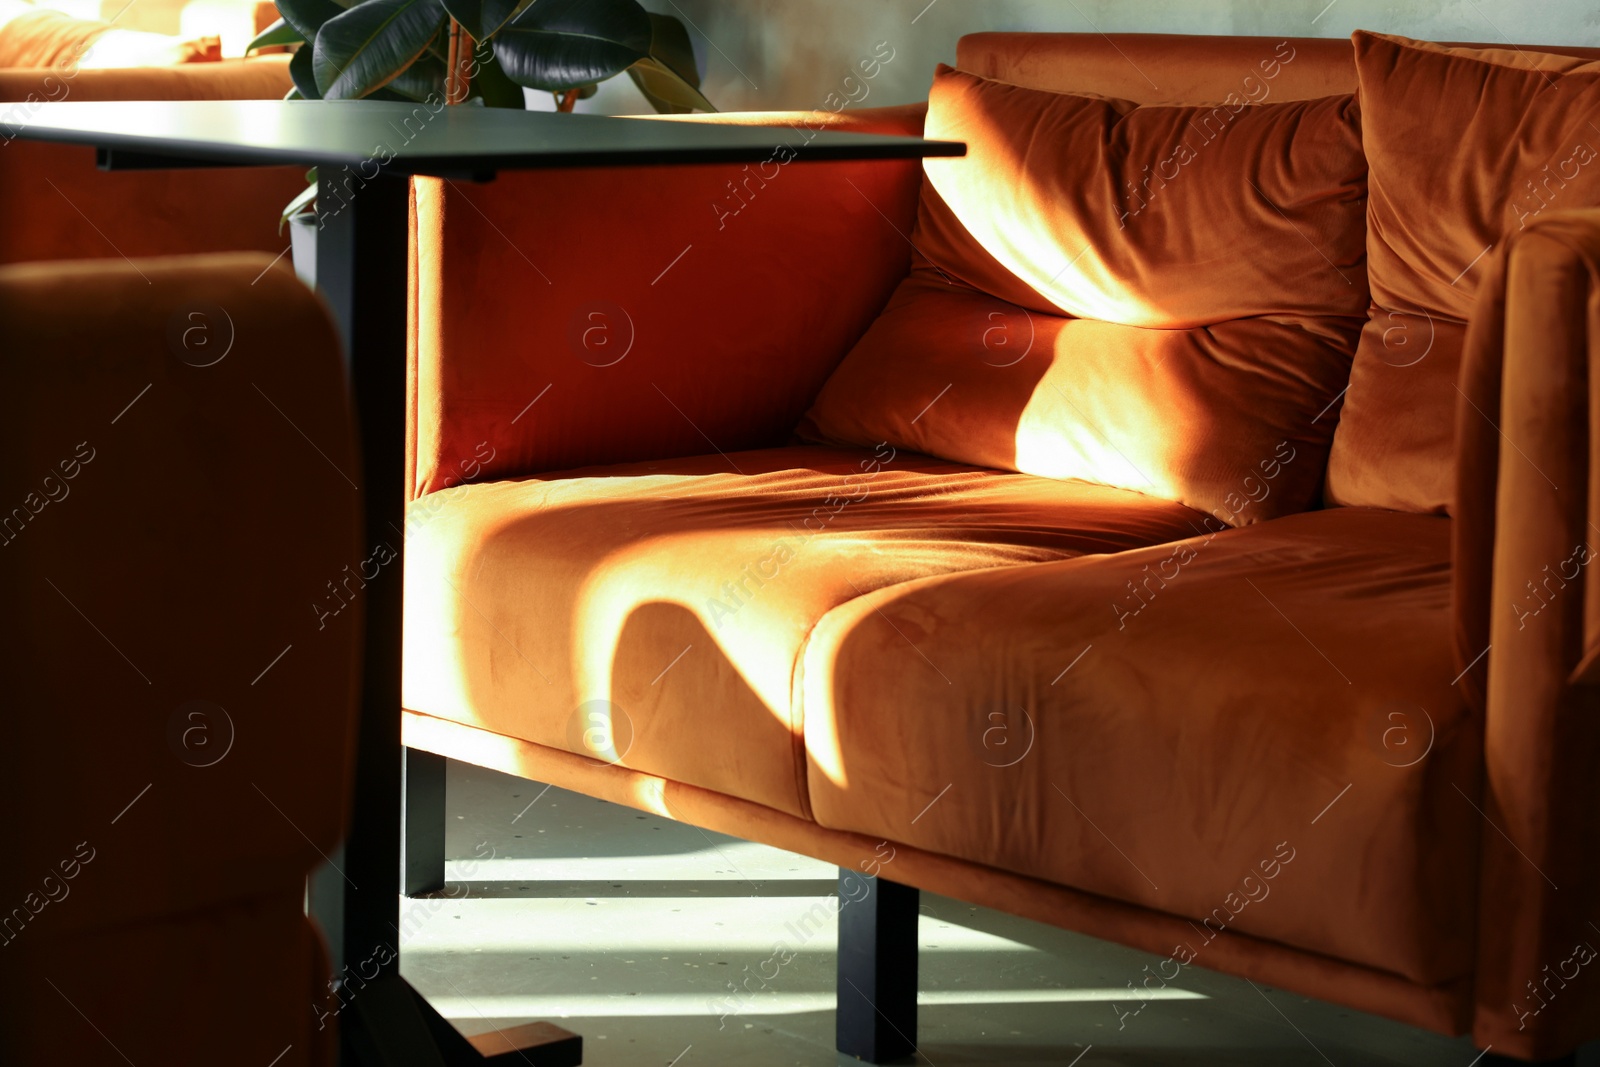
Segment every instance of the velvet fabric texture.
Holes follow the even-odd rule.
[[[1454,487],[1454,423],[1464,326],[1490,255],[1509,236],[1520,232],[1546,211],[1600,204],[1600,136],[1585,118],[1600,109],[1600,63],[1526,49],[1452,47],[1359,31],[1353,37],[1360,84],[1363,141],[1371,170],[1367,252],[1374,307],[1357,355],[1329,463],[1327,495],[1330,502],[1439,513],[1447,510]]]
[[[303,912],[303,888],[286,885],[267,895],[227,902],[142,923],[47,940],[19,939],[4,950],[15,957],[0,967],[0,992],[12,1006],[0,1035],[0,1056],[7,1064],[71,1064],[77,1067],[160,1064],[164,1067],[213,1067],[220,1062],[269,1064],[273,1067],[338,1067],[338,1002],[326,992],[331,967],[321,935]],[[188,1009],[181,1022],[161,1019],[176,1004]],[[70,910],[75,902],[68,896],[59,906]],[[93,876],[92,864],[80,878]]]
[[[766,447],[783,443],[831,370],[866,329],[906,270],[920,169],[916,162],[816,163],[805,160],[804,146],[813,129],[920,134],[925,106],[919,105],[858,111],[701,115],[697,120],[775,126],[775,154],[758,164],[506,173],[485,186],[424,177],[415,181],[416,286],[413,302],[413,495],[468,481],[662,457]],[[599,240],[587,212],[550,209],[579,197],[607,204],[606,234],[629,234],[627,241]]]
[[[1360,318],[1368,303],[1363,261],[1365,173],[1353,100],[1347,96],[1260,106],[1138,107],[1130,102],[1026,89],[941,67],[930,101],[927,135],[967,141],[968,156],[952,165],[930,159],[913,244],[926,259],[826,385],[798,429],[805,439],[859,445],[882,440],[949,459],[1133,489],[1175,500],[1237,525],[1303,510],[1316,503],[1335,419],[1328,413],[1346,384]]]
[[[624,761],[628,766],[800,815],[808,814],[796,663],[813,627],[826,612],[872,589],[950,571],[1034,563],[1173,540],[1205,528],[1206,517],[1181,506],[1121,490],[957,466],[885,447],[874,451],[791,448],[585,469],[542,478],[462,486],[418,499],[408,512],[405,707],[550,746]],[[617,734],[615,751],[594,740],[593,729]]]
[[[903,447],[989,467],[1118,486],[1186,504],[1232,525],[1243,525],[1315,507],[1321,485],[1337,396],[1344,386],[1356,320],[1309,320],[1300,329],[1266,318],[1244,318],[1203,329],[1161,330],[1035,313],[949,280],[930,267],[914,269],[877,320],[828,382],[796,431],[802,438],[846,444],[886,440]],[[1296,372],[1275,363],[1269,353],[1303,356]]]
[[[270,56],[245,60],[112,70],[84,70],[69,61],[44,69],[0,70],[0,263],[154,256],[201,252],[256,251],[277,255],[288,247],[288,236],[277,231],[282,208],[305,186],[304,167],[220,168],[156,171],[98,171],[92,147],[31,142],[15,136],[14,127],[25,127],[40,103],[70,100],[278,99],[291,87],[286,57]]]
[[[407,621],[426,630],[444,681],[408,690],[407,743],[859,868],[892,854],[887,877],[1177,958],[1220,907],[1237,916],[1194,962],[1538,1058],[1599,1036],[1597,1004],[1573,982],[1540,1005],[1526,983],[1571,965],[1578,918],[1600,913],[1593,858],[1594,687],[1600,597],[1574,551],[1592,521],[1592,372],[1594,221],[1557,235],[1551,210],[1533,218],[1501,300],[1470,313],[1480,354],[1463,379],[1461,520],[1360,506],[1309,512],[1215,534],[1221,516],[1190,513],[1206,532],[1185,542],[1105,555],[1057,542],[1062,559],[967,569],[957,547],[878,511],[850,550],[840,541],[861,501],[844,505],[812,564],[756,585],[724,627],[715,626],[693,563],[719,551],[733,573],[789,506],[838,507],[827,464],[770,459],[771,473],[735,450],[781,440],[821,382],[883,304],[942,376],[892,411],[909,435],[950,404],[943,441],[971,442],[985,401],[1028,432],[972,443],[1009,467],[1031,439],[1033,385],[1070,380],[1039,358],[1038,338],[1114,333],[1141,338],[1135,377],[1155,365],[1160,344],[1226,361],[1261,315],[1202,333],[1064,319],[938,278],[925,263],[905,279],[921,170],[880,164],[783,167],[776,181],[732,168],[579,175],[618,204],[629,255],[599,250],[589,220],[540,208],[571,191],[568,176],[536,175],[483,188],[417,183],[414,514],[440,485],[501,479],[438,495],[440,532],[410,565],[432,605]],[[959,43],[960,66],[996,81],[1154,105],[1276,103],[1352,92],[1355,52],[1342,41],[982,33]],[[551,679],[546,687],[511,646],[533,636],[571,652],[592,631],[616,681],[650,695],[628,711],[636,741],[620,763],[589,757],[569,664],[528,655]],[[638,346],[612,368],[571,366],[560,326],[606,291],[640,323]],[[1449,327],[1360,309],[1335,334],[1364,325],[1405,365]],[[975,555],[1017,553],[1024,510],[965,510],[985,516]],[[694,707],[657,695],[705,653],[719,666]],[[1027,720],[1034,715],[1036,745],[1014,768],[993,767]],[[673,538],[701,540],[694,509],[715,520],[717,548],[673,553]],[[1261,865],[1282,842],[1297,850],[1259,902]],[[529,279],[516,302],[473,297],[519,270]],[[909,508],[939,510],[932,476],[903,498]],[[670,214],[707,219],[692,234],[644,224]],[[628,465],[513,482],[505,479],[603,461]],[[969,472],[950,484],[952,508],[981,484]],[[1221,389],[1196,363],[1185,390]],[[646,739],[658,710],[677,735]],[[687,290],[668,287],[708,249]],[[1183,408],[1150,406],[1191,434]],[[932,326],[915,334],[904,322],[918,305]],[[1318,429],[1340,414],[1333,404],[1309,412]],[[1129,856],[1108,847],[1087,819],[1107,829]],[[1430,387],[1387,399],[1421,406]],[[1502,241],[1468,275],[1493,270]],[[1032,478],[1077,493],[1094,486]]]
[[[1600,479],[1600,358],[1600,210],[1546,212],[1509,236],[1488,262],[1467,338],[1459,399],[1460,463],[1456,496],[1457,660],[1463,687],[1485,715],[1484,812],[1500,832],[1484,834],[1475,1039],[1533,1059],[1551,1058],[1596,1035],[1600,992],[1592,982],[1570,980],[1576,945],[1600,946],[1591,923],[1600,911],[1600,831],[1591,815],[1600,804],[1594,769],[1600,762],[1600,668]],[[1548,974],[1565,980],[1544,988]]]
[[[1265,105],[1140,107],[1130,101],[1026,89],[941,66],[932,86],[925,135],[967,142],[965,158],[925,161],[926,178],[914,243],[935,267],[980,290],[1035,311],[1153,328],[1184,329],[1253,316],[1357,316],[1369,301],[1363,272],[1365,171],[1357,116],[1350,96]]]
[[[281,1063],[329,1063],[309,1005],[326,984],[326,966],[303,907],[305,877],[342,839],[351,773],[361,609],[358,600],[321,625],[312,607],[364,560],[353,424],[335,331],[320,301],[269,255],[232,255],[0,267],[0,321],[6,325],[0,384],[11,406],[0,426],[0,597],[19,620],[1,654],[12,707],[0,756],[0,810],[13,812],[0,879],[0,990],[8,1006],[0,1037],[0,1062],[123,1063],[63,1000],[64,993],[139,1064],[267,1063],[292,1044]],[[174,1003],[194,1019],[171,1019]]]
[[[1352,52],[1346,41],[1326,38],[1207,36],[1198,48],[1195,36],[1173,34],[985,32],[965,35],[957,42],[957,68],[983,77],[1029,88],[1066,93],[1087,93],[1152,105],[1238,104],[1306,100],[1352,93],[1356,83]]]
[[[1029,567],[947,576],[864,594],[823,617],[807,643],[803,671],[810,796],[818,825],[866,834],[896,827],[896,841],[1190,918],[1200,963],[1219,926],[1393,972],[1427,987],[1460,980],[1473,966],[1471,877],[1476,868],[1478,829],[1457,789],[1476,797],[1481,733],[1452,683],[1448,521],[1364,509],[1313,512],[1144,549]],[[1241,649],[1263,650],[1272,670],[1242,659]],[[1206,622],[1225,603],[1226,626]]]

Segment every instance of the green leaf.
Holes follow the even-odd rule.
[[[635,0],[537,0],[493,37],[496,57],[510,80],[523,86],[557,93],[610,78],[648,56],[652,37],[651,19]]]
[[[311,205],[315,202],[318,191],[318,186],[315,178],[311,177],[309,186],[294,197],[283,210],[280,218],[279,233],[283,232],[284,225],[294,216],[309,210]]]
[[[533,4],[536,0],[443,0],[451,15],[473,36],[475,41],[487,41]]]
[[[312,42],[323,24],[343,13],[349,5],[335,0],[277,0],[276,5],[283,20],[293,27],[303,40]]]
[[[325,99],[357,99],[368,95],[395,79],[423,53],[448,16],[440,0],[365,0],[322,26],[314,46],[314,70],[317,84]]]
[[[510,22],[533,4],[536,0],[443,0],[450,15],[468,31],[475,41],[482,42],[489,40]]]
[[[286,101],[305,100],[306,98],[297,87],[291,87],[282,99]]]
[[[482,5],[481,0],[443,0],[443,4],[449,16],[461,25],[476,41],[480,36],[482,14],[481,9]]]
[[[476,66],[473,72],[469,88],[470,93],[481,98],[486,106],[523,110],[526,105],[523,89],[508,78],[496,59],[493,46],[488,42],[480,42],[475,49]]]
[[[431,55],[426,55],[413,63],[387,84],[383,89],[407,101],[425,102],[432,100],[443,101],[447,71],[447,64]]]
[[[629,68],[628,73],[640,91],[659,113],[683,113],[695,110],[715,112],[716,108],[699,92],[700,76],[689,35],[682,22],[673,17],[651,13],[650,18],[653,28],[650,56]]]
[[[303,43],[305,39],[298,30],[281,18],[264,30],[247,45],[246,54],[265,47],[289,45]]]
[[[697,110],[712,112],[717,110],[696,88],[670,67],[653,57],[646,57],[627,69],[629,76],[657,112],[670,114],[685,113]]]
[[[689,86],[698,89],[701,83],[700,73],[689,35],[683,23],[675,17],[651,13],[649,17],[652,24],[652,37],[650,55],[667,67]]]
[[[321,99],[322,95],[317,85],[313,69],[314,49],[308,44],[302,46],[294,53],[288,66],[295,89],[301,94],[301,98],[314,100]]]
[[[536,0],[483,0],[482,5],[483,39],[490,39],[530,7]]]

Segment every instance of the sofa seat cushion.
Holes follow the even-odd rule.
[[[817,620],[843,602],[887,585],[952,571],[1059,560],[1188,537],[1218,523],[1179,505],[1121,490],[964,467],[905,453],[806,447],[590,468],[537,479],[471,484],[423,497],[411,504],[407,524],[404,707],[751,800],[796,815],[807,816],[802,725],[791,687],[798,653]]]
[[[1460,699],[1450,641],[1448,519],[1367,509],[1335,508],[1122,554],[924,579],[856,598],[824,616],[808,644],[801,667],[813,818],[824,827],[883,836],[927,850],[1135,903],[1192,920],[1193,938],[1173,951],[1204,966],[1209,938],[1244,933],[1436,984],[1469,974],[1472,965],[1476,868],[1481,728]]]

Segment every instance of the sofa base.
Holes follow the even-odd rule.
[[[900,844],[834,830],[750,802],[407,709],[403,716],[403,741],[406,746],[650,812],[693,825],[804,854],[846,868],[879,875],[890,873],[903,884],[1165,956],[1195,935],[1192,925],[1182,918]],[[1449,1035],[1465,1034],[1472,1023],[1471,983],[1467,979],[1427,988],[1395,975],[1230,931],[1204,946],[1199,963],[1212,969]]]
[[[838,952],[836,1050],[872,1064],[893,1063],[917,1052],[918,889],[868,874],[851,867],[839,868]],[[404,894],[419,896],[445,889],[446,756],[408,745],[404,748],[403,857]]]

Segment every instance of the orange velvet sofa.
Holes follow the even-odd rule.
[[[16,620],[3,655],[8,687],[5,745],[0,750],[0,802],[8,818],[6,863],[0,864],[0,1063],[334,1066],[340,1017],[325,942],[305,913],[306,877],[343,839],[353,770],[360,607],[318,629],[297,590],[310,595],[362,558],[359,503],[343,476],[358,460],[337,335],[326,311],[286,266],[260,253],[0,266],[0,319],[6,330],[0,380],[14,407],[0,431],[7,459],[0,472],[0,589]]]
[[[926,105],[854,111],[894,49],[875,50],[818,112],[724,117],[787,127],[771,165],[507,175],[487,186],[421,178],[415,182],[404,728],[408,748],[533,778],[1161,954],[1161,966],[1130,976],[1118,1023],[1190,965],[1218,969],[1475,1041],[1494,1056],[1553,1059],[1600,1035],[1600,795],[1600,580],[1588,566],[1600,516],[1595,346],[1600,203],[1584,110],[1600,79],[1584,50],[1454,49],[1368,34],[1337,40],[980,33],[963,39]],[[970,146],[965,161],[788,165],[819,125],[956,137]]]
[[[0,66],[0,263],[150,256],[232,251],[261,251],[276,255],[288,248],[288,236],[278,233],[280,211],[305,185],[303,168],[204,168],[192,170],[98,171],[93,148],[30,142],[15,136],[41,103],[74,100],[276,99],[292,87],[285,56],[141,67],[91,69],[80,66],[77,46],[57,41],[62,46],[33,66]]]

